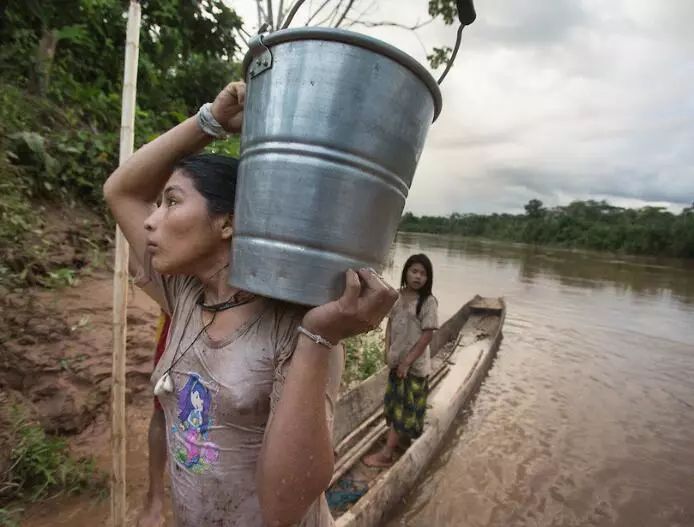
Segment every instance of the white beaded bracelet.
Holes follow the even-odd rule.
[[[330,350],[334,347],[334,344],[329,341],[323,337],[319,335],[311,333],[306,329],[303,326],[299,325],[296,331],[301,334],[302,334],[317,344],[321,345]]]
[[[213,115],[211,109],[213,104],[208,102],[201,106],[197,114],[197,123],[203,132],[215,138],[224,138],[228,135],[226,131]]]

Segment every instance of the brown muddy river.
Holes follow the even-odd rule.
[[[474,294],[506,297],[508,309],[503,341],[497,360],[472,406],[458,418],[445,447],[388,526],[589,526],[657,527],[694,526],[694,261],[640,259],[407,234],[399,236],[392,254],[392,267],[384,273],[395,283],[406,257],[415,252],[425,252],[433,260],[435,275],[434,292],[439,299],[442,321]]]

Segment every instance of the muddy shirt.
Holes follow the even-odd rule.
[[[174,516],[179,527],[261,527],[263,523],[256,488],[256,465],[271,412],[279,399],[286,374],[296,342],[296,328],[305,312],[301,308],[267,299],[264,310],[222,341],[213,341],[203,330],[202,311],[196,302],[202,291],[201,283],[190,277],[164,277],[150,271],[148,290],[158,289],[164,309],[172,314],[172,322],[166,350],[152,376],[152,385],[174,364],[171,374],[175,391],[159,397],[165,413]],[[326,401],[329,429],[332,430],[333,404],[337,396],[343,364],[343,353],[336,350],[331,359]],[[323,494],[310,508],[300,525],[304,527],[325,527],[335,525]],[[181,355],[199,333],[198,339],[186,353]]]
[[[418,315],[416,312],[417,298],[405,299],[401,293],[390,313],[390,342],[387,359],[389,368],[397,368],[402,359],[410,352],[425,330],[438,329],[438,303],[432,294],[424,302]],[[410,374],[421,377],[429,376],[431,368],[430,349],[428,345],[425,350],[409,369]]]

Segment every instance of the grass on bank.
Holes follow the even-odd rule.
[[[97,470],[91,458],[76,459],[70,455],[67,444],[63,439],[48,435],[40,425],[28,417],[26,412],[19,405],[13,405],[5,418],[9,420],[8,430],[3,433],[10,434],[6,444],[12,445],[4,462],[3,471],[0,475],[0,526],[8,526],[17,525],[23,511],[22,504],[32,503],[57,497],[64,494],[71,495],[88,491],[103,495],[107,488],[107,476]]]

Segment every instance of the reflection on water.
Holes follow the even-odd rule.
[[[553,525],[694,526],[694,304],[694,261],[625,258],[420,235],[399,235],[385,275],[395,283],[405,258],[415,251],[429,254],[435,267],[435,292],[440,302],[440,316],[444,320],[472,295],[505,296],[509,307],[504,340],[497,360],[468,414],[460,416],[442,453],[389,525],[438,526]]]

